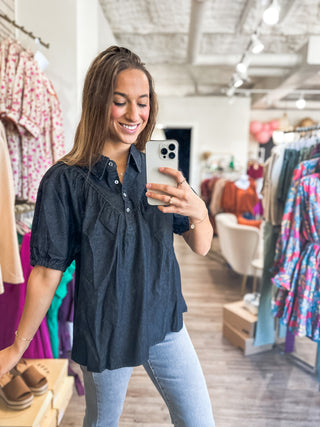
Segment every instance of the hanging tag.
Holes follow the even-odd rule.
[[[37,46],[37,50],[35,54],[34,53],[34,58],[38,64],[39,68],[43,71],[46,69],[49,64],[49,62],[45,56],[41,51],[40,48],[41,48],[41,44],[39,39],[37,36],[35,39],[35,43]]]
[[[34,58],[38,64],[39,68],[43,71],[46,69],[49,64],[49,62],[42,52],[38,50],[37,50],[35,54],[34,53]]]

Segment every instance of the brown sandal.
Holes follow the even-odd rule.
[[[5,374],[0,381],[0,396],[4,401],[7,406],[11,409],[16,410],[21,410],[26,408],[30,406],[33,400],[33,395],[28,387],[20,376],[14,376],[10,374]]]
[[[25,359],[21,359],[17,364],[13,370],[22,377],[27,386],[29,387],[33,394],[38,396],[44,394],[48,389],[48,383],[46,378],[43,374],[39,372],[35,366],[29,364]]]

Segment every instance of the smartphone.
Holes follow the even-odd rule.
[[[176,187],[177,183],[174,177],[164,174],[159,171],[159,167],[169,167],[178,170],[178,155],[179,145],[176,140],[152,140],[147,142],[146,147],[146,161],[147,179],[147,183],[155,183],[171,185],[171,186]],[[154,199],[148,197],[148,203],[151,205],[166,205],[167,203]],[[160,194],[162,193],[159,191],[151,190]]]

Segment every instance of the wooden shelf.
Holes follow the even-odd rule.
[[[273,346],[270,344],[259,346],[254,346],[254,337],[257,320],[257,316],[251,313],[245,308],[242,300],[224,305],[223,310],[223,336],[232,344],[242,350],[245,356],[254,354],[269,350],[271,350]]]

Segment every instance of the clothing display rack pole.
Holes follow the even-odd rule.
[[[289,358],[300,367],[309,372],[313,374],[318,374],[319,392],[320,390],[320,341],[314,341],[317,345],[315,353],[315,364],[313,365],[309,363],[297,355],[293,354],[294,338],[295,338],[292,334],[287,332],[286,339],[288,339],[288,334],[290,342],[289,347],[291,344],[292,348],[291,352],[286,351],[287,343],[283,344],[275,344],[275,348],[277,348]]]
[[[291,133],[306,132],[315,130],[319,130],[320,129],[320,125],[313,125],[315,126],[305,127],[299,127],[293,130],[284,131],[283,133]]]
[[[47,48],[49,48],[49,43],[46,43],[42,41],[40,37],[36,37],[32,32],[28,31],[22,26],[18,25],[15,21],[15,20],[10,19],[7,15],[0,13],[0,17],[8,22],[17,28],[30,37],[35,40],[38,39],[41,45],[42,45]]]

